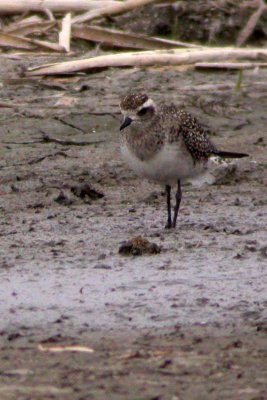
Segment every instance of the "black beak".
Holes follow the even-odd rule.
[[[123,122],[122,123],[120,127],[120,130],[122,130],[131,124],[132,120],[131,118],[127,117],[125,117]]]

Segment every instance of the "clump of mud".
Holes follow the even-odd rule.
[[[59,195],[54,199],[54,201],[61,205],[68,206],[72,204],[73,202],[65,192],[61,191],[60,191]]]
[[[92,200],[96,200],[104,197],[104,194],[99,192],[92,188],[90,184],[86,183],[84,183],[84,184],[76,186],[72,186],[71,188],[71,192],[76,196],[82,199],[83,200],[88,200],[88,201]]]
[[[74,185],[70,187],[67,187],[65,190],[61,190],[59,194],[54,200],[56,202],[61,205],[68,206],[69,206],[76,203],[78,199],[82,200],[83,203],[88,204],[92,204],[93,201],[100,199],[104,197],[104,194],[96,190],[88,183],[81,183],[83,184]]]
[[[146,239],[140,236],[136,236],[138,237],[133,238],[128,241],[124,242],[120,247],[119,250],[119,254],[125,255],[129,255],[138,256],[145,254],[159,254],[161,251],[161,247],[156,244],[157,243],[150,242]]]

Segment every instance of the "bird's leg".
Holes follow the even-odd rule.
[[[171,210],[171,186],[167,185],[166,186],[166,191],[167,201],[167,205],[168,217],[167,222],[165,226],[166,229],[170,229],[172,227]]]
[[[182,197],[181,184],[179,179],[177,183],[178,185],[176,195],[176,202],[174,210],[174,215],[172,225],[173,228],[175,228],[180,205]]]

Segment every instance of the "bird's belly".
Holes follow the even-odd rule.
[[[192,178],[204,172],[205,170],[205,163],[194,163],[194,162],[189,152],[178,146],[172,145],[165,145],[154,157],[147,160],[141,160],[130,150],[126,144],[121,147],[122,154],[125,160],[132,169],[140,176],[165,184],[173,185],[179,180],[184,180]]]

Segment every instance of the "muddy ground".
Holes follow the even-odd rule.
[[[64,78],[18,79],[17,73],[29,65],[56,60],[54,56],[12,58],[8,55],[1,55],[1,103],[16,104],[15,108],[1,108],[1,157],[0,161],[1,185],[1,248],[0,333],[1,337],[0,370],[0,399],[132,399],[167,400],[200,399],[233,399],[258,400],[267,398],[267,243],[266,236],[267,192],[266,115],[267,97],[266,71],[244,73],[241,90],[236,92],[237,73],[207,73],[171,68],[109,70],[94,74]],[[215,165],[210,178],[199,186],[186,183],[177,230],[164,231],[166,215],[164,194],[159,186],[139,179],[129,170],[120,157],[118,141],[120,117],[118,107],[119,97],[130,88],[146,90],[156,100],[164,99],[184,105],[214,130],[213,140],[223,148],[248,152],[251,158]],[[161,246],[161,254],[126,257],[117,252],[124,241],[140,235]],[[39,343],[80,345],[92,347],[95,353],[52,353],[40,351]],[[80,146],[68,144],[68,140],[79,142]],[[58,139],[66,143],[57,143],[52,139]]]

